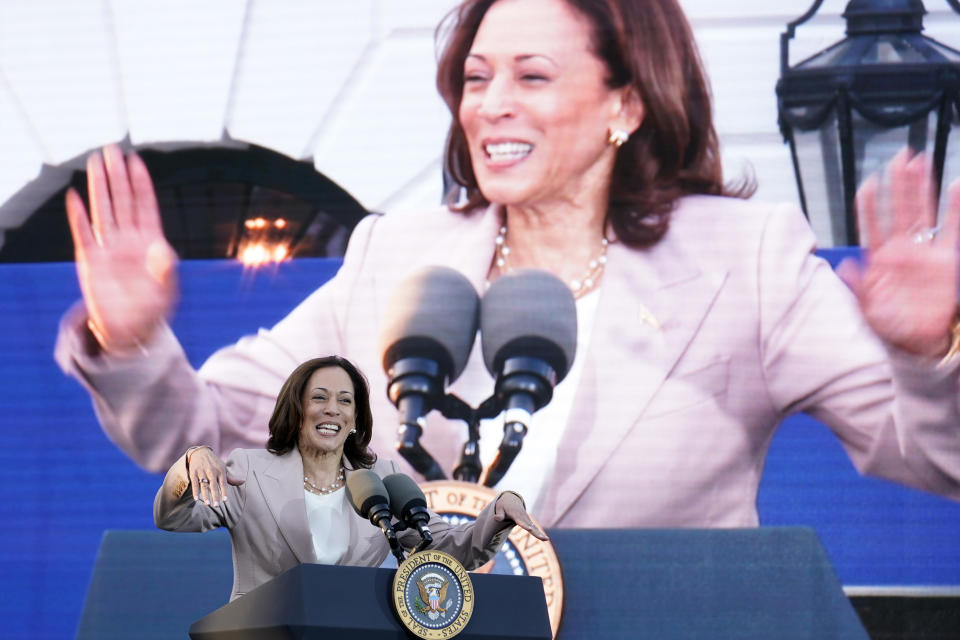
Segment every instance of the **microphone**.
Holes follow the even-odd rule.
[[[446,479],[444,473],[435,460],[419,443],[427,414],[443,401],[445,385],[453,382],[463,371],[476,335],[478,320],[479,297],[470,282],[460,273],[447,267],[428,267],[417,271],[400,283],[393,293],[385,314],[380,339],[383,366],[388,378],[387,395],[399,412],[397,451],[428,480]]]
[[[383,478],[383,483],[390,497],[391,510],[394,516],[409,527],[417,529],[423,541],[415,548],[414,553],[429,547],[434,540],[428,526],[430,515],[424,493],[412,478],[402,473],[394,473]]]
[[[361,517],[369,519],[371,523],[381,528],[398,563],[404,562],[404,554],[391,521],[390,502],[389,495],[383,482],[377,474],[367,469],[361,469],[350,472],[347,476],[346,484],[347,494],[353,508]]]
[[[536,269],[521,269],[502,276],[493,283],[483,298],[480,315],[482,350],[486,368],[496,378],[495,394],[504,410],[504,435],[496,457],[487,470],[484,484],[491,488],[501,479],[519,452],[534,412],[546,405],[552,399],[553,389],[568,373],[576,352],[577,322],[576,306],[573,296],[565,283],[551,273]]]

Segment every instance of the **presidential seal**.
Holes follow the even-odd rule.
[[[419,638],[432,639],[450,638],[462,631],[470,619],[474,608],[474,590],[469,574],[457,560],[445,552],[430,550],[425,550],[409,556],[397,570],[393,584],[393,599],[395,611],[406,628]]]
[[[538,540],[523,529],[515,526],[509,537],[503,544],[494,560],[478,570],[498,574],[527,575],[541,577],[552,631],[556,638],[562,614],[564,594],[560,563],[555,551],[550,542]],[[454,525],[473,520],[487,504],[499,495],[498,491],[478,484],[447,480],[419,483],[426,497],[429,508]]]

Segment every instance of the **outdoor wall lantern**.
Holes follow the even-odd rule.
[[[824,1],[816,0],[803,16],[788,24],[781,38],[781,73],[776,87],[779,125],[784,138],[790,146],[801,204],[822,246],[850,246],[860,244],[854,207],[855,188],[905,146],[932,154],[938,190],[944,178],[960,177],[960,140],[953,134],[958,123],[958,90],[960,86],[960,52],[921,34],[925,9],[921,0],[851,0],[845,7],[846,38],[790,67],[789,44],[797,27],[812,18]],[[960,0],[945,0],[956,13],[960,14]]]

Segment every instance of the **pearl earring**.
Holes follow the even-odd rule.
[[[629,138],[629,133],[622,129],[611,129],[608,138],[608,142],[618,148],[620,148]]]

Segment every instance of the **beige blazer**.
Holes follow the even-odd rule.
[[[535,516],[547,527],[750,526],[758,524],[756,497],[768,447],[782,417],[805,410],[832,428],[859,470],[960,500],[960,438],[956,359],[939,366],[886,350],[867,327],[854,299],[826,262],[813,255],[814,237],[798,208],[699,195],[681,200],[665,237],[655,247],[637,251],[617,242],[610,244],[592,334],[577,391],[559,446],[559,457]],[[162,330],[147,347],[150,356],[123,359],[85,354],[82,307],[64,319],[58,346],[60,364],[91,390],[104,430],[123,450],[148,469],[166,468],[189,444],[207,441],[223,452],[239,446],[263,447],[265,427],[281,384],[300,360],[337,352],[357,363],[370,379],[375,425],[373,447],[390,456],[397,417],[387,398],[377,336],[393,287],[414,268],[439,264],[459,269],[482,293],[501,217],[494,207],[467,217],[444,210],[369,216],[355,229],[341,271],[276,325],[220,351],[195,373],[169,329]],[[447,471],[455,465],[466,429],[435,414],[430,415],[422,442]]]
[[[234,571],[234,581],[230,599],[235,599],[298,564],[316,562],[313,540],[308,524],[303,484],[303,463],[297,448],[279,457],[265,450],[237,449],[230,454],[226,465],[231,474],[245,482],[238,486],[228,485],[228,500],[215,507],[194,501],[183,455],[169,470],[154,500],[154,518],[156,526],[171,531],[205,531],[224,526],[230,531]],[[433,548],[449,552],[471,570],[493,558],[514,525],[493,520],[494,499],[478,516],[475,522],[452,526],[434,514],[429,524],[434,540]],[[382,531],[350,509],[348,520],[350,545],[338,565],[378,567],[391,551]],[[409,529],[398,534],[402,545],[409,550],[420,542],[419,534]],[[372,469],[381,477],[397,471],[396,467],[391,461],[378,461]]]

